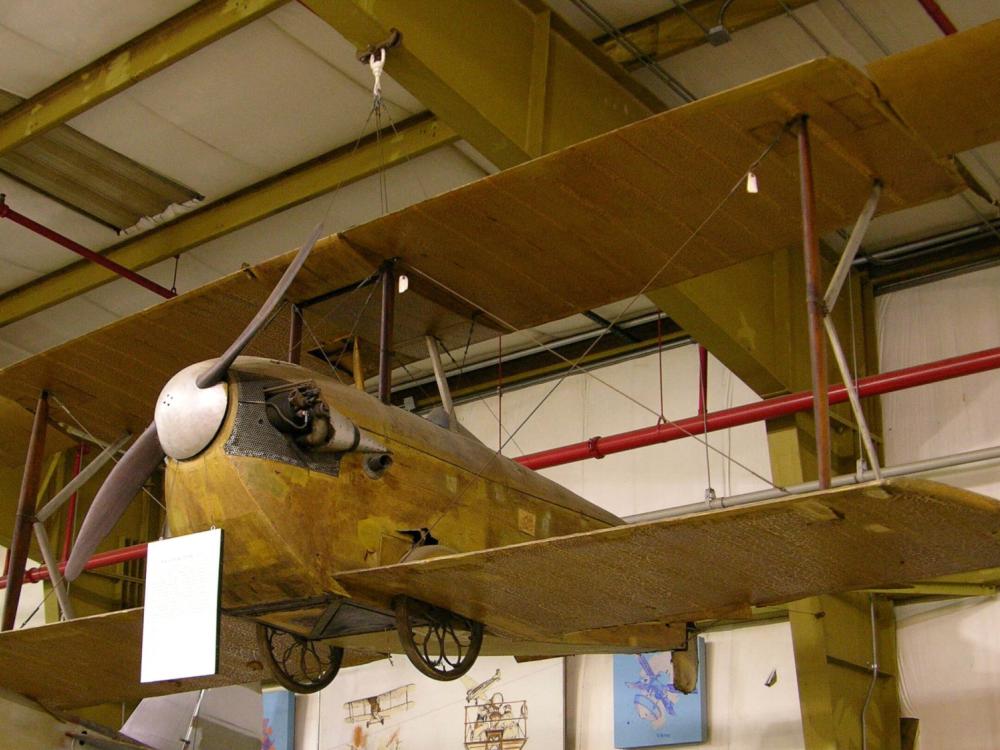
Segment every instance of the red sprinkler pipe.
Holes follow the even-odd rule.
[[[97,554],[85,563],[84,570],[89,570],[114,565],[133,560],[145,558],[147,553],[147,543],[143,543]],[[50,579],[50,571],[44,566],[26,570],[23,579],[23,583],[32,583]],[[0,579],[0,590],[7,588],[8,579],[5,577]],[[59,572],[65,572],[66,562],[59,562]]]
[[[935,0],[917,0],[920,4],[945,35],[951,35],[957,33],[958,29],[953,23],[948,16]]]
[[[586,441],[522,456],[514,460],[527,467],[535,470],[592,458],[602,458],[606,455],[784,416],[814,408],[812,391],[803,391],[746,405],[666,423],[605,437],[595,437]],[[1000,368],[1000,347],[866,377],[857,381],[859,395],[863,397],[883,394],[962,376]],[[846,386],[839,384],[829,387],[829,404],[841,403],[848,400]]]
[[[136,273],[130,269],[115,262],[100,254],[93,251],[12,209],[4,200],[4,196],[0,193],[0,219],[6,218],[66,248],[88,260],[109,270],[116,274],[133,282],[167,299],[177,296],[175,292],[162,286],[151,280]]]

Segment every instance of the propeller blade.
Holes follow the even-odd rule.
[[[277,284],[261,308],[243,331],[218,360],[195,381],[199,388],[211,387],[225,379],[229,368],[242,351],[268,320],[294,280],[320,236],[322,229],[322,222],[316,227],[309,239],[302,247]]]
[[[73,581],[82,573],[84,566],[102,541],[121,517],[134,497],[165,456],[160,444],[154,421],[136,440],[109,474],[96,496],[86,516],[68,562],[64,576],[68,581]]]

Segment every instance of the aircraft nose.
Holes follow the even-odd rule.
[[[225,381],[206,388],[199,388],[196,379],[213,364],[213,359],[186,367],[173,376],[163,388],[155,406],[154,419],[162,448],[169,457],[180,460],[192,457],[205,449],[216,435],[225,417],[228,402],[227,385]]]

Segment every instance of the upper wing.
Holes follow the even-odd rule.
[[[3,440],[0,440],[0,467],[23,467],[34,416],[16,403],[0,396],[0,425],[2,425]],[[46,432],[45,445],[45,455],[48,456],[71,448],[75,443],[62,432],[54,428],[50,424]]]
[[[411,280],[411,293],[399,296],[394,351],[402,359],[425,356],[424,334],[438,335],[450,348],[464,345],[474,315],[476,339],[555,320],[797,244],[800,240],[798,169],[794,138],[786,134],[756,170],[763,189],[758,196],[737,190],[717,212],[716,208],[792,117],[809,114],[815,168],[817,229],[822,234],[853,222],[878,178],[885,184],[879,211],[894,211],[953,194],[962,188],[962,179],[950,164],[939,158],[884,104],[871,80],[845,62],[826,57],[652,117],[481,180],[321,241],[287,296],[298,302],[316,302],[306,309],[306,350],[316,344],[335,359],[343,338],[354,331],[374,350],[378,327],[377,305],[369,304],[375,286],[357,287],[386,260],[398,259]],[[290,253],[218,281],[0,371],[0,393],[30,409],[40,388],[48,387],[90,428],[108,440],[127,427],[134,432],[148,424],[158,390],[171,375],[190,362],[218,356],[257,308],[291,258]],[[280,321],[259,337],[248,353],[285,358],[288,327]],[[304,361],[325,368],[321,354]]]
[[[754,605],[768,605],[824,593],[897,584],[1000,565],[1000,501],[925,480],[888,480],[790,497],[763,503],[578,534],[488,550],[350,572],[336,578],[353,595],[383,606],[395,595],[404,594],[453,611],[510,634],[550,641],[598,629],[652,622],[683,622],[725,616]]]
[[[984,102],[996,102],[1000,97],[1000,57],[996,54],[1000,41],[1000,19],[873,62],[867,68],[868,74],[902,120],[926,141],[938,156],[947,156],[1000,140],[1000,112],[996,106],[983,106]]]

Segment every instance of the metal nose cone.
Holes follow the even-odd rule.
[[[216,435],[225,417],[228,402],[227,383],[221,382],[206,388],[199,388],[196,383],[197,378],[213,364],[214,359],[189,366],[180,371],[169,380],[162,390],[156,404],[154,417],[160,442],[165,453],[171,458],[180,460],[192,457],[205,449]]]

